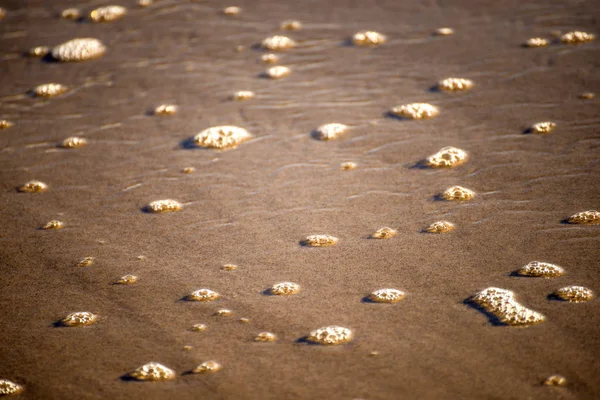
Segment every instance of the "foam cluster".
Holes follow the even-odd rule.
[[[216,292],[209,289],[203,288],[205,289],[200,289],[193,292],[187,296],[187,299],[193,301],[205,302],[209,301],[213,301],[218,299],[221,297],[220,294]]]
[[[339,326],[327,326],[315,330],[311,332],[306,338],[307,341],[317,344],[326,345],[337,345],[347,343],[351,341],[353,337],[353,333],[350,329]]]
[[[68,315],[60,321],[61,325],[68,327],[73,327],[88,326],[96,323],[98,319],[97,315],[90,312],[84,311],[79,312],[74,312]]]
[[[470,200],[475,197],[475,192],[469,189],[456,185],[458,186],[453,186],[445,190],[442,194],[443,198],[448,201],[465,201]]]
[[[2,119],[1,121],[0,119],[0,130],[2,129],[6,129],[11,127],[14,126],[14,123],[8,120],[6,120]]]
[[[299,30],[302,28],[302,24],[300,21],[294,20],[285,20],[287,21],[283,21],[280,25],[280,29],[283,30]]]
[[[330,235],[316,234],[318,235],[310,235],[304,240],[304,244],[309,246],[316,247],[321,247],[332,246],[338,243],[338,238]]]
[[[36,86],[33,90],[33,93],[38,97],[52,97],[60,95],[64,93],[68,90],[67,86],[57,83],[47,83],[49,84],[44,84]]]
[[[56,220],[51,220],[42,227],[42,229],[47,230],[55,230],[64,228],[64,223],[60,221]]]
[[[127,274],[118,279],[115,283],[117,284],[128,285],[134,284],[138,281],[138,277],[134,275],[128,274]]]
[[[354,34],[352,38],[352,44],[360,46],[379,45],[385,43],[387,39],[385,35],[375,31],[361,31]]]
[[[522,276],[538,277],[547,278],[552,278],[561,276],[565,274],[565,272],[563,268],[557,265],[545,262],[533,261],[528,264],[520,268],[516,273]]]
[[[207,361],[202,363],[194,368],[192,371],[193,373],[200,374],[216,372],[222,369],[222,365],[215,361],[210,360],[212,361]]]
[[[247,100],[251,99],[255,97],[255,93],[251,91],[237,91],[239,92],[235,92],[232,97],[234,100],[241,101]]]
[[[433,105],[426,103],[412,103],[398,106],[391,109],[390,112],[392,114],[402,118],[418,120],[425,119],[433,118],[439,114],[439,109]]]
[[[315,132],[315,137],[319,139],[324,141],[336,139],[338,138],[348,130],[348,128],[346,125],[339,123],[328,123],[318,127]]]
[[[75,38],[59,45],[52,49],[52,57],[57,60],[63,62],[74,62],[90,60],[100,57],[106,52],[106,48],[100,40],[92,38]]]
[[[271,51],[284,50],[292,48],[296,46],[296,42],[292,39],[286,36],[276,35],[271,37],[265,38],[262,42],[262,47]]]
[[[563,34],[560,39],[563,44],[580,44],[588,42],[595,40],[596,36],[595,34],[578,31],[574,31]]]
[[[405,297],[405,293],[399,290],[395,289],[386,288],[384,289],[380,289],[373,292],[368,296],[368,299],[374,302],[383,303],[395,303],[401,300]]]
[[[77,264],[78,267],[87,267],[93,265],[94,261],[95,261],[94,257],[89,256],[81,259]]]
[[[594,298],[594,294],[592,290],[588,288],[581,286],[569,286],[558,289],[554,294],[559,299],[566,301],[577,303],[590,301]]]
[[[174,200],[170,199],[166,199],[164,200],[157,200],[150,203],[145,207],[145,211],[153,213],[163,213],[180,211],[182,209],[182,205],[178,202]]]
[[[269,291],[271,295],[291,295],[296,294],[300,292],[300,285],[293,282],[282,282],[272,286]]]
[[[434,35],[439,36],[449,36],[454,34],[455,33],[453,29],[448,27],[441,27],[443,28],[438,28],[434,33]]]
[[[546,134],[552,132],[556,127],[556,123],[548,121],[544,121],[546,122],[540,122],[533,125],[532,125],[530,129],[532,133],[541,134]]]
[[[426,162],[429,167],[436,168],[444,168],[453,167],[463,164],[467,159],[467,153],[463,150],[452,146],[448,146],[441,149],[436,153],[426,158]]]
[[[443,221],[438,221],[433,223],[426,228],[424,230],[430,233],[439,233],[437,234],[446,233],[452,231],[455,229],[455,225],[448,221],[442,220]]]
[[[545,316],[524,306],[517,301],[513,292],[509,290],[494,287],[490,287],[470,297],[470,300],[498,319],[503,324],[514,326],[521,326],[539,323],[545,321]]]
[[[165,116],[173,115],[177,113],[177,106],[172,104],[164,104],[160,105],[155,108],[153,113],[154,115]]]
[[[568,382],[567,383],[567,379],[563,376],[559,375],[551,375],[544,380],[543,384],[547,386],[566,386]]]
[[[468,79],[462,78],[448,78],[438,82],[438,89],[445,91],[462,91],[466,90],[471,89],[474,85],[473,81]]]
[[[160,381],[173,380],[176,376],[175,372],[171,369],[159,363],[155,362],[150,362],[146,364],[136,369],[136,370],[129,374],[131,378],[141,381]]]
[[[572,224],[600,224],[600,212],[595,210],[589,210],[587,211],[580,212],[573,215],[568,218],[568,222]]]
[[[0,379],[0,396],[11,395],[19,394],[23,391],[23,387],[20,385],[9,380],[4,379]]]
[[[111,22],[120,19],[126,15],[127,9],[124,7],[116,5],[111,5],[94,9],[90,14],[90,19],[94,22]]]
[[[389,227],[382,227],[372,234],[371,235],[372,238],[379,239],[388,239],[393,237],[397,235],[397,231]]]
[[[79,137],[71,137],[64,139],[61,144],[61,147],[64,148],[68,149],[79,148],[84,146],[88,144],[88,142],[85,138]]]
[[[265,72],[265,76],[266,76],[271,79],[280,79],[285,77],[289,75],[291,72],[290,68],[289,68],[285,66],[273,66],[275,67],[268,68]]]
[[[19,192],[34,193],[44,192],[48,190],[48,185],[40,181],[35,180],[31,180],[20,187],[18,189]]]
[[[234,148],[245,141],[249,140],[252,136],[246,129],[235,126],[213,126],[202,131],[195,136],[194,136],[193,140],[195,144],[201,147],[215,149],[229,149]]]
[[[534,38],[530,38],[522,45],[530,48],[543,47],[550,45],[548,40],[544,38],[535,37]]]
[[[277,340],[277,336],[275,334],[268,332],[260,332],[254,339],[254,341],[263,342],[273,342]]]

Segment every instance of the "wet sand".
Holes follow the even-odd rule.
[[[600,397],[599,300],[574,305],[547,297],[566,285],[583,285],[600,294],[600,226],[569,225],[561,222],[576,212],[600,208],[600,138],[599,99],[579,99],[581,92],[600,92],[599,40],[579,46],[520,47],[530,36],[551,38],[551,30],[598,32],[599,9],[593,1],[454,1],[276,2],[156,1],[152,7],[136,9],[134,0],[118,2],[130,10],[122,20],[101,24],[60,19],[60,12],[74,2],[6,0],[7,15],[0,23],[0,117],[16,124],[0,132],[1,209],[0,238],[0,377],[24,385],[23,399],[198,399],[441,399],[591,399]],[[496,326],[487,315],[465,303],[467,297],[491,285],[515,291],[521,303],[546,316],[546,322],[530,327]],[[97,37],[109,48],[103,58],[83,63],[55,63],[21,56],[32,46],[55,46],[75,37]],[[229,152],[189,147],[189,138],[213,125],[238,125],[255,137]],[[289,66],[292,74],[278,81],[259,77],[267,67],[255,45],[277,33],[291,36],[299,45],[281,54],[279,65]],[[314,346],[297,341],[314,329],[334,324],[353,329],[354,341],[340,346]],[[468,151],[469,161],[452,169],[425,169],[420,162],[446,145]],[[178,372],[172,382],[131,382],[120,377],[153,360]],[[440,115],[428,120],[400,120],[386,115],[393,106],[424,101],[439,107]],[[552,279],[511,276],[512,272],[534,260],[552,262],[565,268],[566,275]],[[99,324],[78,328],[55,327],[54,323],[73,311],[90,311],[101,316]],[[351,34],[366,28],[384,33],[389,40],[379,47],[356,47],[346,43]],[[346,124],[351,129],[335,141],[314,140],[310,132],[330,121]],[[374,290],[387,287],[402,290],[407,296],[395,305],[360,301]],[[476,85],[468,92],[450,93],[429,90],[442,78],[470,78]],[[42,99],[22,95],[36,86],[54,81],[72,89],[61,97]],[[456,184],[476,191],[475,199],[465,202],[439,201],[436,195]],[[180,212],[152,214],[141,211],[149,202],[173,198],[184,205]],[[330,234],[340,239],[337,245],[324,248],[302,247],[299,242],[311,234]],[[298,283],[303,290],[294,296],[267,296],[263,291],[284,280]],[[223,298],[211,303],[181,300],[201,287],[216,290]],[[451,221],[457,229],[442,236],[421,231],[439,219]],[[224,367],[212,375],[181,374],[210,359]],[[15,189],[33,178],[49,184],[47,193],[20,193]],[[554,121],[558,127],[547,135],[523,134],[528,127],[540,121]],[[88,145],[74,150],[56,147],[69,136],[86,137]],[[545,387],[540,382],[553,373],[567,377],[567,387]],[[163,103],[179,106],[175,116],[153,116],[149,112]],[[371,234],[385,225],[399,232],[388,240],[370,239]],[[278,24],[291,18],[303,22],[302,30],[281,32]],[[265,330],[279,337],[275,343],[254,343],[254,337]],[[252,100],[232,101],[230,95],[243,89],[256,92]],[[133,286],[111,284],[127,273],[140,278]],[[242,7],[239,16],[224,16],[221,11],[226,4]],[[431,33],[444,25],[456,30],[453,36],[437,37]],[[39,230],[53,218],[66,225],[61,230]],[[75,267],[88,255],[96,259],[90,267]],[[341,162],[356,162],[356,170],[341,171]],[[94,1],[79,7],[86,12],[105,3]],[[219,309],[232,309],[233,316],[214,316]],[[208,325],[203,333],[190,330],[198,322]],[[239,266],[234,272],[220,269],[229,263]]]

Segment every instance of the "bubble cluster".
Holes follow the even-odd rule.
[[[388,239],[393,237],[397,235],[397,231],[389,227],[382,227],[372,234],[371,235],[372,238],[379,239]]]
[[[75,38],[59,45],[58,45],[52,49],[52,57],[57,60],[63,62],[76,62],[89,60],[97,58],[103,55],[106,51],[106,47],[100,40],[92,38]]]
[[[33,90],[33,93],[38,97],[52,97],[60,95],[64,93],[68,90],[67,86],[57,83],[47,83],[49,84],[44,84],[36,86]]]
[[[357,164],[354,162],[344,162],[340,164],[340,169],[344,171],[351,170],[353,170],[357,168]]]
[[[401,118],[418,120],[425,119],[433,118],[439,114],[439,109],[436,107],[428,103],[412,103],[395,107],[390,110],[391,114]]]
[[[454,230],[455,229],[455,225],[448,221],[447,221],[441,220],[443,221],[438,221],[433,223],[426,228],[424,230],[430,233],[446,233]]]
[[[311,235],[306,238],[303,242],[304,245],[315,247],[323,247],[336,245],[338,242],[338,238],[334,237],[335,236],[320,234],[315,235]]]
[[[239,92],[235,92],[232,96],[233,99],[238,101],[242,101],[251,99],[255,97],[255,93],[251,91],[237,91]]]
[[[296,42],[292,39],[286,36],[276,35],[271,37],[265,38],[261,43],[263,48],[273,51],[278,51],[293,48],[296,46]]]
[[[236,6],[228,6],[223,9],[223,14],[230,16],[234,16],[239,14],[241,12],[241,8]]]
[[[81,16],[81,12],[79,9],[75,8],[67,8],[69,9],[64,9],[61,13],[61,17],[64,19],[76,20],[80,18]]]
[[[139,7],[147,7],[153,4],[153,0],[138,0],[137,4],[138,4]]]
[[[437,85],[438,89],[445,91],[464,91],[472,88],[474,85],[473,81],[468,79],[462,78],[446,78],[446,79],[439,81]]]
[[[285,66],[273,66],[275,67],[268,68],[265,72],[265,76],[266,76],[271,79],[280,79],[288,76],[291,72],[290,68],[289,68]]]
[[[88,142],[85,138],[79,137],[70,137],[64,140],[63,140],[60,146],[60,147],[68,149],[78,148],[83,147],[88,144]]]
[[[31,57],[36,57],[40,58],[45,56],[50,53],[50,48],[47,46],[37,46],[28,50],[27,55]]]
[[[548,121],[544,122],[540,122],[533,125],[530,129],[531,133],[542,134],[546,134],[551,132],[555,129],[556,125],[556,123]]]
[[[222,369],[222,365],[215,361],[210,360],[212,361],[207,361],[202,363],[194,368],[192,371],[193,373],[200,374],[216,372]]]
[[[0,396],[11,395],[19,394],[20,393],[24,390],[23,386],[20,385],[9,380],[4,379],[0,379]],[[1,12],[4,10],[0,9],[0,20],[2,17]]]
[[[153,201],[144,207],[145,212],[157,213],[163,213],[180,211],[182,209],[182,205],[178,202],[174,200],[170,199],[163,200],[159,200]]]
[[[118,20],[125,16],[128,10],[124,7],[116,5],[108,5],[110,6],[101,7],[94,10],[90,13],[90,19],[94,22],[109,22]]]
[[[138,277],[134,275],[128,274],[121,277],[115,282],[116,284],[127,285],[135,284],[138,280]]]
[[[455,33],[453,29],[448,27],[441,27],[443,28],[439,28],[433,33],[437,36],[449,36],[454,34]]]
[[[318,127],[314,132],[314,136],[320,140],[324,140],[324,141],[337,139],[342,135],[348,130],[348,126],[340,123],[328,123]]]
[[[232,264],[226,264],[222,266],[221,269],[227,271],[234,271],[238,269],[238,267],[236,265]]]
[[[553,294],[558,298],[562,300],[577,303],[590,301],[594,298],[594,294],[592,290],[588,288],[581,286],[576,286],[568,286],[559,289]]]
[[[89,256],[83,258],[78,262],[76,266],[79,267],[85,267],[92,266],[95,260],[94,257]]]
[[[401,301],[405,297],[405,293],[396,289],[386,288],[384,289],[380,289],[373,292],[367,297],[371,301],[379,303],[395,303]]]
[[[250,322],[250,319],[243,317],[239,319],[239,322],[242,323],[246,324]]]
[[[177,106],[172,104],[163,104],[156,107],[153,112],[154,115],[162,116],[166,116],[173,115],[177,113]]]
[[[287,21],[283,21],[280,25],[280,29],[283,30],[299,30],[302,28],[302,24],[300,21],[294,20],[285,20]]]
[[[84,311],[79,312],[75,312],[68,315],[60,321],[61,326],[71,327],[88,326],[93,324],[98,321],[98,316],[90,312]]]
[[[197,170],[193,167],[187,167],[183,168],[182,172],[186,174],[190,174],[196,171]]]
[[[387,39],[385,35],[375,31],[361,31],[356,33],[352,37],[352,44],[360,46],[379,45],[385,43]]]
[[[591,92],[584,92],[580,94],[579,97],[584,100],[590,100],[595,98],[596,97],[595,93]]]
[[[159,363],[155,362],[150,362],[142,366],[141,366],[134,371],[129,374],[130,377],[136,380],[143,381],[162,381],[173,380],[176,376],[175,372],[171,369]]]
[[[265,54],[261,55],[261,61],[268,64],[272,64],[278,62],[280,57],[275,54],[269,53],[267,54]]]
[[[194,143],[200,147],[216,149],[229,149],[234,148],[245,141],[249,140],[252,136],[246,129],[235,126],[213,126],[202,131],[193,138]]]
[[[543,47],[548,46],[550,42],[546,39],[545,38],[533,37],[535,38],[530,38],[522,45],[525,47],[533,48],[538,47]]]
[[[452,186],[445,190],[442,194],[443,198],[448,201],[465,201],[470,200],[475,197],[475,192],[469,189],[459,186]]]
[[[550,386],[566,386],[568,382],[567,383],[567,379],[563,376],[559,375],[552,375],[548,377],[543,381],[543,385]]]
[[[572,224],[600,224],[600,212],[595,210],[590,210],[586,211],[580,212],[568,217],[567,221]]]
[[[14,123],[10,121],[6,120],[2,119],[4,120],[0,120],[0,130],[3,129],[7,129],[15,125],[14,124]]]
[[[441,149],[436,153],[426,158],[426,162],[429,167],[436,168],[441,168],[454,167],[463,164],[467,159],[467,153],[463,150],[450,146],[448,146]]]
[[[353,337],[353,333],[350,329],[339,326],[329,326],[320,328],[309,333],[309,334],[306,338],[307,341],[317,344],[326,345],[337,345],[347,343],[351,341]]]
[[[228,309],[220,309],[215,312],[216,317],[217,316],[221,316],[226,317],[224,316],[229,316],[233,315],[233,311]]]
[[[538,277],[549,278],[553,278],[561,276],[565,274],[565,272],[563,268],[557,265],[545,262],[533,261],[517,270],[517,274],[523,276]]]
[[[204,331],[208,328],[207,325],[203,324],[196,324],[192,326],[191,330],[196,332],[200,332]]]
[[[260,332],[254,339],[254,341],[261,342],[272,342],[277,341],[277,337],[275,334],[268,332]]]
[[[33,193],[37,193],[44,192],[48,190],[48,185],[40,181],[35,180],[31,180],[20,187],[18,189],[19,192]]]
[[[204,302],[213,301],[218,299],[222,296],[218,293],[209,289],[203,288],[204,289],[200,289],[193,292],[187,296],[187,300],[194,301]]]
[[[574,31],[563,34],[560,39],[563,44],[580,44],[588,42],[595,40],[596,36],[595,34],[578,31]]]
[[[300,285],[292,282],[282,282],[272,286],[269,290],[269,293],[273,295],[292,295],[296,294],[300,292]]]
[[[42,227],[42,229],[47,230],[55,230],[64,228],[64,223],[60,221],[56,220],[51,220]]]
[[[470,300],[498,319],[502,324],[515,326],[524,325],[529,325],[539,323],[545,321],[545,316],[524,306],[517,301],[513,292],[509,290],[493,287],[489,287],[471,297]]]

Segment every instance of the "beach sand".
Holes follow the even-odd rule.
[[[595,1],[301,1],[241,1],[237,2],[156,0],[152,6],[137,9],[134,1],[120,1],[129,11],[121,20],[101,24],[60,19],[61,10],[75,6],[70,1],[5,0],[6,17],[0,21],[0,117],[16,124],[0,132],[0,208],[0,377],[24,385],[23,399],[578,399],[600,397],[600,302],[573,304],[548,298],[558,287],[581,284],[600,294],[600,227],[563,223],[571,214],[600,207],[600,100],[578,98],[582,92],[600,92],[600,43],[525,48],[520,45],[532,36],[553,39],[551,32],[579,30],[599,34],[600,11]],[[464,300],[489,286],[513,290],[522,304],[546,316],[546,322],[528,327],[499,326]],[[98,38],[108,47],[103,57],[82,63],[59,63],[23,56],[31,47],[57,45],[76,37]],[[215,124],[245,127],[254,137],[231,150],[218,151],[190,146],[191,137]],[[279,63],[292,71],[282,80],[263,79],[261,40],[279,33],[295,39],[297,47],[280,53]],[[340,346],[312,346],[299,340],[313,330],[327,325],[345,326],[354,332],[354,341]],[[151,360],[166,365],[178,374],[171,382],[134,382],[121,378]],[[456,168],[424,169],[422,161],[447,145],[466,150],[469,160]],[[429,120],[402,120],[387,115],[391,107],[416,102],[432,103],[441,113]],[[512,272],[534,260],[556,263],[566,270],[566,275],[552,279],[511,276]],[[89,311],[101,316],[97,325],[76,328],[58,327],[54,323],[74,311]],[[381,288],[399,288],[407,297],[395,304],[365,303],[362,298]],[[386,34],[387,43],[374,47],[351,46],[347,39],[362,29]],[[476,84],[469,91],[453,93],[430,90],[447,77],[469,78]],[[350,129],[336,140],[317,141],[310,132],[331,122],[346,124]],[[38,85],[53,82],[69,86],[69,92],[48,100],[25,94]],[[437,195],[456,184],[477,192],[475,198],[466,202],[442,201]],[[171,198],[184,205],[179,212],[153,214],[142,211],[149,202]],[[268,296],[263,291],[284,280],[298,283],[302,290],[294,296]],[[301,241],[312,234],[330,234],[340,239],[334,247],[302,247]],[[222,295],[214,302],[184,301],[185,296],[201,287]],[[457,229],[442,235],[421,232],[439,219],[452,222]],[[19,193],[16,188],[35,178],[49,185],[45,193]],[[208,359],[224,366],[213,374],[183,374]],[[546,135],[524,133],[533,123],[555,121],[557,129]],[[74,150],[56,147],[70,136],[85,137],[88,145]],[[399,232],[388,240],[371,239],[369,235],[386,225]],[[542,386],[544,379],[555,373],[567,378],[567,387]],[[161,103],[177,105],[175,115],[150,115]],[[259,343],[252,339],[263,330],[277,334],[277,342]],[[279,31],[281,21],[301,20],[301,31]],[[140,278],[133,286],[111,284],[127,273]],[[240,90],[254,91],[255,98],[242,102],[230,100]],[[62,230],[39,230],[51,219],[65,223]],[[431,35],[439,27],[452,27],[456,33],[445,37]],[[242,8],[236,17],[222,14],[226,4]],[[76,4],[85,13],[105,3]],[[91,266],[77,267],[79,259],[95,257]],[[355,170],[341,171],[343,162],[356,162]],[[220,308],[233,310],[232,316],[214,316]],[[199,323],[208,325],[204,332],[190,330]],[[221,269],[224,264],[237,264],[235,272]]]

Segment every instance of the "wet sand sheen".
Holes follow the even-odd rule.
[[[389,2],[354,4],[248,2],[235,5],[158,1],[121,3],[128,9],[99,9],[101,4],[79,4],[75,21],[59,15],[74,4],[59,0],[51,9],[41,1],[2,3],[8,11],[0,24],[6,73],[0,96],[0,118],[13,124],[3,131],[2,257],[0,318],[7,323],[0,349],[0,377],[23,387],[26,398],[83,398],[97,392],[112,398],[291,398],[595,398],[600,391],[597,380],[597,263],[600,236],[597,223],[598,177],[597,99],[580,94],[598,92],[600,82],[592,70],[596,50],[593,2],[569,2],[565,5],[457,2],[451,6]],[[491,286],[519,294],[514,310],[540,314],[545,322],[526,327],[498,326],[465,299]],[[22,57],[30,48],[55,46],[73,39],[77,36],[98,39],[42,58]],[[60,82],[67,89],[60,96],[36,98],[21,95],[45,82]],[[263,80],[266,64],[276,60],[289,68],[285,79]],[[456,228],[441,236],[424,232],[434,221]],[[345,129],[314,133],[328,121],[343,121]],[[547,46],[526,49],[522,44],[535,36],[549,41]],[[390,112],[393,106],[412,104],[430,106]],[[75,321],[77,329],[66,328],[60,320]],[[137,383],[133,379],[175,382]]]

